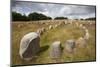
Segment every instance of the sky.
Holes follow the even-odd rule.
[[[61,16],[66,17],[67,17],[71,19],[87,18],[91,17],[95,17],[95,8],[97,7],[93,6],[79,5],[65,4],[60,4],[46,3],[37,3],[33,1],[34,2],[24,1],[12,1],[12,7],[11,5],[12,11],[15,11],[22,14],[29,15],[29,13],[36,12],[41,13],[47,16],[49,16],[53,18],[58,17],[63,17]]]

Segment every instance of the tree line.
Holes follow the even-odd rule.
[[[31,13],[27,16],[24,14],[25,15],[20,14],[22,13],[12,12],[12,21],[30,21],[43,20],[52,20],[52,18],[43,14],[35,12]],[[56,17],[53,19],[69,19],[66,17]]]
[[[84,20],[96,20],[96,17],[91,17],[93,18],[87,18]]]
[[[30,21],[43,20],[52,20],[52,18],[41,13],[39,13],[35,12],[31,13],[27,16],[24,14],[25,15],[20,14],[22,13],[12,12],[12,21]],[[55,17],[54,20],[58,20],[61,19],[59,20],[64,19],[69,19],[66,17]],[[94,17],[90,18],[82,19],[80,20],[96,20],[96,18]]]

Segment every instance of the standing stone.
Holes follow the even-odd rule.
[[[56,23],[55,28],[58,26]]]
[[[67,52],[72,53],[74,51],[75,45],[75,40],[71,39],[73,40],[67,40],[65,43],[65,49],[63,49]]]
[[[77,21],[76,24],[77,28],[79,25]]]
[[[18,24],[18,28],[22,28],[23,26],[23,24]]]
[[[88,40],[89,38],[89,34],[90,33],[86,32],[84,38],[84,39]]]
[[[39,35],[35,32],[31,32],[27,34],[21,39],[19,53],[21,58],[25,60],[31,60],[32,58],[32,57],[36,56],[36,55],[40,49],[40,39]]]
[[[51,45],[50,50],[50,57],[54,59],[59,58],[60,58],[61,54],[61,45],[60,41],[56,41]]]
[[[43,33],[43,29],[38,29],[36,32],[40,35],[44,34]]]
[[[65,21],[64,24],[67,24],[67,21]]]
[[[85,26],[82,27],[85,31],[86,27]]]
[[[81,27],[84,25],[80,24],[80,28]]]
[[[45,28],[44,27],[40,29],[42,30],[40,31],[45,32]]]
[[[40,35],[41,34],[41,30],[39,29],[38,28],[36,32]]]
[[[87,41],[82,37],[80,37],[76,42],[76,44],[77,46],[82,48],[86,47]]]
[[[49,27],[49,30],[53,28],[51,24]]]
[[[85,29],[85,32],[88,33],[88,29]]]

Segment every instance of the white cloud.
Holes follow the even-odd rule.
[[[56,4],[42,3],[28,2],[14,1],[16,2],[12,2],[12,11],[16,11],[22,13],[23,14],[24,13],[28,15],[29,13],[33,12],[37,12],[45,14],[45,15],[53,17],[53,18],[59,16],[63,16],[73,18],[80,18],[91,17],[95,17],[95,6],[89,6],[75,5],[70,5],[66,4],[68,5],[60,4]]]

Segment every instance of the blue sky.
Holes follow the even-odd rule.
[[[89,6],[77,5],[73,5],[65,4],[67,5],[63,4],[57,4],[43,3],[38,3],[34,2],[22,1],[24,2],[20,1],[13,1],[12,4],[12,11],[15,11],[19,13],[28,15],[29,13],[36,12],[44,14],[53,18],[58,17],[56,16],[60,17],[58,16],[64,16],[65,17],[77,19],[78,18],[82,18],[95,17],[95,6]]]

